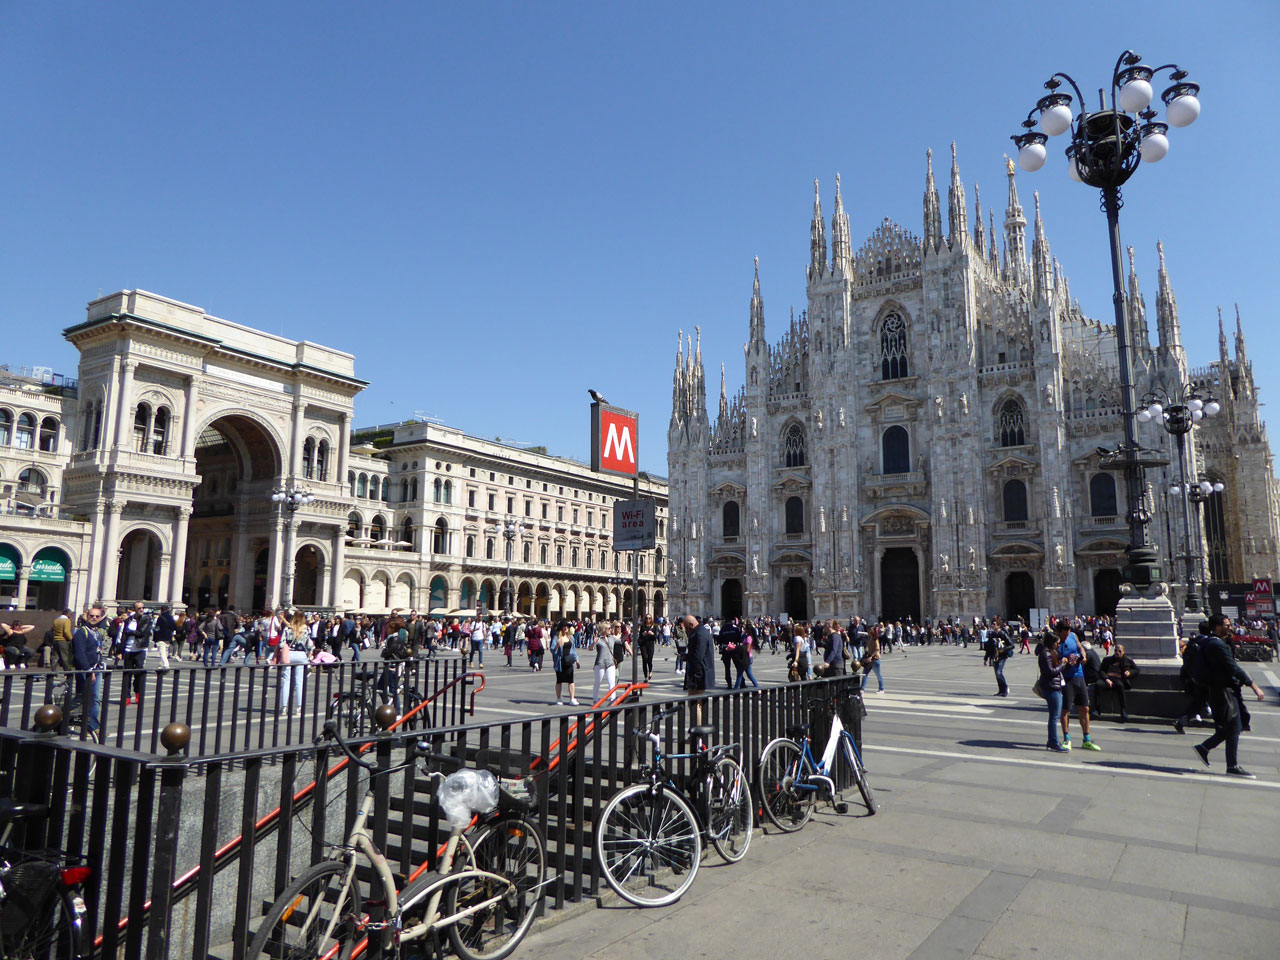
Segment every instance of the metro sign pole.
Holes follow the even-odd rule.
[[[652,547],[652,532],[643,530],[633,531],[618,527],[627,514],[640,508],[638,465],[638,414],[609,404],[600,399],[591,404],[591,467],[593,471],[631,477],[633,481],[633,499],[629,507],[614,503],[614,550],[628,549],[634,552]],[[638,554],[633,559],[632,595],[633,613],[632,650],[632,685],[638,684],[638,660],[636,648],[639,642],[640,620],[638,597]],[[626,532],[628,537],[620,538],[619,532]],[[628,545],[620,548],[620,542]]]

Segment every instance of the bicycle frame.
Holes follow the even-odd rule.
[[[654,733],[640,736],[654,744],[654,756],[649,775],[650,782],[660,795],[668,788],[680,793],[700,820],[703,835],[710,836],[710,805],[711,801],[709,787],[714,770],[715,761],[725,756],[740,762],[741,744],[717,745],[710,748],[700,742],[700,749],[685,753],[663,754],[661,747],[661,739]],[[669,760],[693,759],[696,769],[686,777],[680,777],[668,770],[666,765]],[[702,786],[696,795],[697,803],[693,802],[695,797],[690,789],[690,784]],[[657,824],[650,824],[651,835],[656,829]]]
[[[827,743],[821,758],[815,758],[811,748],[811,738],[806,734],[799,744],[801,751],[797,780],[791,785],[797,790],[816,792],[824,786],[830,791],[830,797],[834,800],[839,794],[833,776],[837,751],[842,750],[851,771],[856,772],[860,766],[860,755],[853,737],[844,729],[839,717],[835,715]]]

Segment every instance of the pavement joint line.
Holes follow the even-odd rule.
[[[1041,869],[1036,871],[1035,878],[1068,885],[1085,887],[1157,901],[1178,903],[1187,906],[1191,906],[1272,921],[1280,921],[1280,910],[1199,894],[1110,880],[1102,880],[1063,872]]]
[[[1263,673],[1275,691],[1280,692],[1280,677],[1277,677],[1276,673],[1270,670],[1262,670]]]
[[[1053,833],[1079,835],[1072,832],[1072,826],[1077,819],[1091,807],[1093,803],[1092,798],[1077,794],[1069,794],[1063,796],[1057,805],[1037,822],[1037,826]]]
[[[1190,768],[1184,773],[1156,770],[1137,770],[1123,767],[1105,766],[1100,762],[1073,764],[1053,761],[987,756],[976,754],[872,744],[864,744],[863,751],[885,752],[924,756],[943,757],[989,763],[1039,767],[1057,770],[1098,773],[1112,775],[1176,780],[1191,783],[1213,782],[1248,788],[1280,790],[1280,783],[1255,780],[1241,780],[1224,775],[1200,774]]]
[[[1240,860],[1256,864],[1260,866],[1280,867],[1280,857],[1269,856],[1245,851],[1234,851],[1148,838],[1138,838],[1122,836],[1099,831],[1072,829],[1068,834],[1075,837],[1136,845],[1178,853],[1208,856],[1224,859]]]

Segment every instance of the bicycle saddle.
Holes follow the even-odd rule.
[[[797,724],[788,728],[786,732],[786,736],[797,741],[807,736],[808,731],[808,724]]]
[[[688,734],[690,739],[695,740],[700,738],[705,739],[712,737],[716,733],[716,729],[715,725],[710,724],[706,725],[700,725],[689,728]]]
[[[0,824],[6,824],[12,821],[27,818],[41,818],[47,816],[49,811],[46,805],[34,803],[17,801],[10,798],[0,798]]]
[[[375,671],[372,667],[364,666],[353,672],[353,679],[360,681],[368,681],[374,679]]]

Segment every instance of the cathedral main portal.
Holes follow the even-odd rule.
[[[885,550],[881,562],[880,578],[881,588],[880,617],[886,621],[910,618],[919,624],[921,617],[919,567],[915,551],[908,547],[893,547]]]

